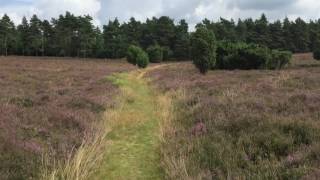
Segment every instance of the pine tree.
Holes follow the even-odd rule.
[[[8,52],[13,52],[15,48],[15,28],[14,24],[9,17],[5,14],[0,21],[0,31],[1,49],[1,54],[5,55],[6,56],[10,53]]]
[[[262,14],[260,19],[256,20],[255,23],[255,28],[254,39],[254,43],[266,46],[270,45],[269,44],[269,38],[268,25],[268,21],[265,15],[266,14]]]
[[[41,30],[43,34],[42,39],[42,45],[41,52],[42,50],[42,55],[51,55],[51,56],[55,55],[53,51],[52,52],[54,41],[53,37],[54,33],[54,30],[52,26],[49,22],[50,21],[44,20],[42,23]]]
[[[189,53],[190,37],[188,31],[188,25],[186,21],[182,19],[176,27],[176,31],[175,33],[176,35],[173,49],[175,58],[180,59],[186,59],[189,57]]]
[[[285,43],[285,41],[283,35],[282,25],[281,21],[278,20],[273,23],[272,22],[269,26],[269,30],[270,34],[269,33],[270,43],[268,45],[269,48],[274,49],[284,49]]]
[[[95,44],[95,38],[94,27],[92,23],[92,17],[87,15],[87,16],[82,17],[78,17],[78,25],[77,29],[78,33],[78,38],[80,43],[80,47],[79,51],[82,55],[80,56],[86,58],[87,56],[91,56],[93,48]]]
[[[216,66],[216,52],[217,46],[215,36],[213,32],[204,27],[201,27],[197,28],[196,32],[192,34],[191,41],[191,55],[193,62],[198,69],[199,69],[202,74],[206,74],[207,73],[209,69],[217,67]]]
[[[294,52],[305,52],[309,51],[309,47],[308,49],[309,43],[309,37],[307,24],[300,18],[297,18],[294,24],[291,26],[292,30],[293,31],[291,31],[294,38],[292,39],[295,47]]]
[[[35,15],[34,14],[30,20],[30,26],[29,31],[30,39],[30,46],[32,53],[32,55],[34,55],[38,56],[41,51],[43,44],[43,32],[41,28],[42,24],[41,20]]]
[[[237,36],[237,40],[241,42],[246,42],[247,36],[247,27],[245,23],[240,19],[239,18],[237,25],[235,29],[236,31]]]
[[[139,45],[142,35],[142,26],[141,22],[135,20],[135,18],[131,17],[128,23],[124,23],[121,28],[122,28],[127,40],[127,43],[130,44]]]
[[[294,37],[292,31],[292,24],[287,17],[286,17],[283,22],[283,37],[285,41],[285,45],[284,49],[288,50],[293,51],[296,49],[293,42]]]
[[[104,26],[103,36],[105,45],[106,55],[109,58],[120,58],[125,57],[127,48],[128,48],[128,45],[125,43],[126,41],[125,37],[120,27],[120,24],[117,18],[113,21],[109,21],[109,24]]]

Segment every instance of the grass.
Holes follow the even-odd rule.
[[[161,168],[160,153],[159,125],[161,121],[160,109],[155,92],[150,88],[141,76],[144,72],[140,73],[120,74],[115,75],[109,78],[115,84],[122,90],[122,94],[119,98],[117,107],[114,110],[114,116],[108,120],[108,126],[111,130],[107,137],[111,144],[108,148],[102,166],[93,178],[94,179],[163,179],[163,173]]]

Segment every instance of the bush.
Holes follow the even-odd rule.
[[[150,60],[150,62],[155,63],[159,63],[163,61],[163,49],[158,45],[153,45],[155,46],[150,46],[147,50]]]
[[[238,43],[220,42],[217,49],[217,62],[215,68],[220,69],[227,69],[231,70],[236,69],[242,69],[246,70],[253,69],[281,69],[290,62],[292,56],[292,52],[273,50],[271,50],[265,47],[260,46],[252,44]]]
[[[313,55],[314,59],[319,60],[320,60],[320,47],[318,46],[316,47],[315,47],[313,51]]]
[[[137,57],[136,62],[139,68],[146,68],[148,66],[149,62],[149,58],[147,54],[148,53],[146,53],[142,51],[142,52],[139,53]]]
[[[137,46],[132,45],[128,48],[127,53],[127,60],[130,64],[137,65],[137,61],[136,63],[137,58],[140,53],[144,52],[141,48]]]
[[[289,64],[292,57],[292,53],[287,51],[284,51],[272,50],[272,58],[269,59],[266,63],[266,69],[272,69],[270,70],[280,69],[284,68],[287,64]]]
[[[270,50],[264,47],[260,47],[256,45],[250,45],[243,43],[231,43],[223,42],[225,43],[220,43],[217,52],[218,52],[217,65],[216,67],[219,69],[231,69],[229,70],[236,69],[259,69],[263,68],[266,62],[271,58],[270,54]]]
[[[209,69],[216,66],[216,41],[214,33],[206,28],[202,27],[198,28],[197,28],[196,32],[192,34],[191,41],[191,55],[193,62],[198,69],[199,69],[202,74],[206,74]]]
[[[140,68],[145,68],[147,67],[149,63],[149,59],[148,54],[139,47],[137,46],[132,45],[128,48],[127,55],[127,61],[131,64],[136,65]]]

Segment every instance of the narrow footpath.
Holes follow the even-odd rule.
[[[155,180],[160,179],[164,179],[163,172],[161,169],[160,156],[160,149],[159,128],[161,119],[159,113],[159,107],[157,101],[157,95],[147,83],[147,82],[143,77],[146,72],[162,66],[158,66],[145,70],[136,71],[131,73],[124,73],[114,75],[108,78],[120,88],[121,92],[117,100],[119,102],[114,109],[107,114],[108,118],[108,125],[111,130],[106,139],[111,142],[108,146],[102,166],[97,173],[94,178],[98,180],[136,180],[151,179]]]

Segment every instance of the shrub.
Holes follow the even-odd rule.
[[[199,69],[202,74],[206,74],[209,69],[216,66],[216,41],[214,33],[206,28],[202,27],[201,27],[196,30],[196,32],[192,34],[191,43],[191,55],[193,62],[198,69]]]
[[[141,48],[137,46],[132,45],[128,48],[127,53],[127,60],[130,64],[137,65],[137,62],[136,62],[138,55],[139,54],[143,52],[144,52]]]
[[[217,62],[217,66],[215,66],[219,69],[258,69],[263,68],[266,62],[271,58],[270,54],[270,50],[264,47],[260,47],[256,45],[251,45],[243,43],[232,43],[224,42],[219,44],[219,46],[217,50],[218,55]]]
[[[290,62],[292,56],[292,52],[285,51],[271,50],[265,47],[260,46],[252,44],[238,43],[220,42],[217,49],[217,62],[215,68],[220,69],[227,69],[231,70],[236,69],[242,69],[246,70],[251,69],[281,69]]]
[[[155,46],[150,46],[147,50],[150,60],[150,62],[155,63],[159,63],[163,61],[163,49],[158,45],[153,45]]]
[[[320,60],[320,46],[316,46],[318,47],[315,47],[313,51],[313,55],[314,59],[319,60]]]
[[[272,58],[269,59],[266,63],[266,69],[269,69],[273,70],[278,69],[282,69],[284,67],[288,64],[289,64],[292,57],[292,53],[287,51],[284,51],[272,50]]]
[[[148,66],[149,62],[149,58],[147,54],[148,53],[146,53],[142,51],[142,52],[139,53],[137,57],[136,62],[139,68],[146,68]]]

